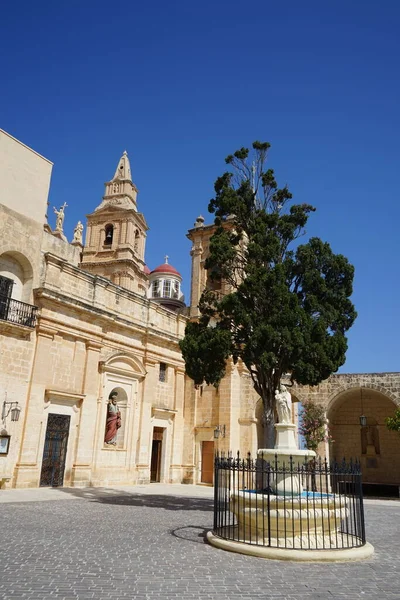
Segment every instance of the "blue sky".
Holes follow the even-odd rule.
[[[6,2],[0,20],[0,126],[54,162],[50,199],[51,207],[67,202],[65,230],[71,240],[74,225],[100,203],[104,182],[112,178],[119,157],[126,148],[130,156],[133,178],[139,189],[138,207],[149,223],[146,258],[150,269],[162,263],[165,253],[183,276],[187,299],[189,294],[190,244],[185,235],[201,212],[210,223],[207,207],[216,177],[225,170],[224,156],[256,139],[271,142],[270,162],[280,184],[288,183],[296,202],[309,202],[317,208],[310,220],[307,233],[328,240],[335,251],[345,254],[356,267],[354,300],[359,316],[349,335],[349,351],[342,372],[399,371],[399,209],[400,41],[400,3],[393,1],[350,0],[330,2],[288,0],[280,3],[256,0],[248,5],[242,1],[169,1],[115,3],[89,0]],[[55,220],[51,209],[49,216],[51,226]]]

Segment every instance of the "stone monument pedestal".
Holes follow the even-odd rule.
[[[298,467],[306,462],[308,458],[313,458],[317,455],[314,451],[305,449],[299,450],[296,444],[295,435],[296,425],[291,423],[275,423],[276,435],[276,440],[274,449],[258,449],[258,457],[273,465],[273,469],[277,472],[274,478],[270,483],[272,490],[278,495],[284,495],[301,494],[302,490],[301,480],[301,476],[296,474]]]

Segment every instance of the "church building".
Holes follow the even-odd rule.
[[[256,453],[261,437],[261,408],[244,365],[228,365],[227,374],[218,389],[204,385],[197,389],[187,376],[179,345],[188,319],[198,317],[198,301],[202,291],[209,283],[204,265],[213,228],[199,216],[187,235],[191,242],[192,275],[190,300],[187,307],[182,292],[182,277],[166,257],[164,263],[151,270],[146,265],[145,253],[148,225],[142,212],[127,153],[122,154],[112,178],[105,185],[104,197],[87,217],[85,237],[81,221],[76,225],[73,240],[68,241],[64,233],[65,205],[55,209],[56,225],[53,231],[47,223],[48,200],[52,163],[0,129],[0,404],[3,412],[0,427],[0,487],[135,485],[152,482],[213,484],[213,457],[216,449]],[[400,484],[400,458],[398,434],[387,430],[383,422],[400,404],[400,374],[333,376],[316,389],[293,388],[293,421],[297,421],[297,402],[312,397],[324,404],[334,429],[337,451],[357,453],[364,461],[370,482]],[[361,433],[357,418],[364,406],[369,420]],[[336,450],[327,444],[320,452],[333,455]]]

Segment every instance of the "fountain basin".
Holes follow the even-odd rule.
[[[238,525],[238,534],[241,540],[255,541],[271,545],[271,537],[274,545],[286,547],[304,547],[304,542],[300,538],[307,535],[307,539],[312,538],[311,547],[337,547],[336,541],[337,533],[342,521],[348,516],[348,510],[344,496],[339,497],[333,494],[307,494],[293,497],[260,494],[253,491],[244,490],[231,494],[231,510],[235,514]],[[335,545],[330,540],[331,536],[335,536]]]

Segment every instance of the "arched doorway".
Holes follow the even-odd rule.
[[[332,400],[329,406],[328,415],[331,436],[333,440],[330,451],[331,458],[339,461],[344,458],[360,460],[363,474],[363,482],[367,484],[400,485],[400,437],[397,432],[390,432],[385,425],[385,418],[393,414],[396,407],[393,401],[382,393],[374,389],[362,387],[363,388],[353,388],[341,393]],[[361,427],[359,418],[362,414],[367,417],[365,426]]]

